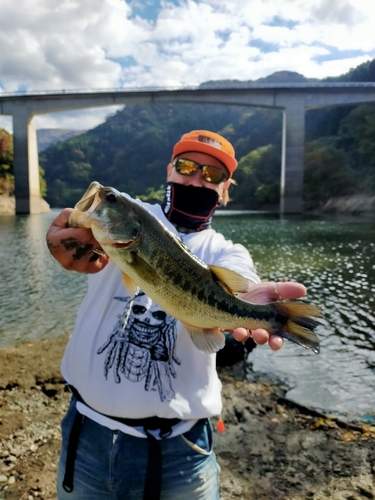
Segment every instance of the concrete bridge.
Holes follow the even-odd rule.
[[[254,107],[266,107],[280,109],[283,113],[280,213],[302,213],[305,128],[305,111],[309,109],[334,106],[375,102],[375,83],[346,83],[320,84],[302,84],[252,85],[211,89],[205,88],[170,90],[121,90],[65,91],[53,93],[33,93],[21,95],[10,95],[0,94],[0,114],[12,115],[13,119],[15,189],[16,205],[16,213],[29,213],[36,214],[41,212],[36,132],[34,121],[34,115],[83,108],[116,105],[188,103],[235,105]]]

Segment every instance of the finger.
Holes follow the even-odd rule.
[[[77,255],[77,257],[86,254],[93,249],[101,246],[99,244],[95,239],[90,229],[82,228],[67,228],[59,226],[51,226],[47,232],[46,237],[47,245],[50,251],[54,255],[60,252],[71,252]]]
[[[73,210],[70,208],[65,208],[54,220],[48,230],[46,235],[47,243],[51,252],[58,251],[61,247],[65,250],[70,250],[75,246],[85,244],[89,244],[96,248],[100,246],[99,245],[93,236],[91,229],[81,227],[77,228],[68,227],[68,223],[69,217]]]
[[[65,208],[62,212],[61,211],[51,224],[54,226],[63,227],[67,227],[67,222],[71,213],[74,210],[71,208]]]
[[[239,342],[244,342],[250,337],[250,333],[247,329],[240,327],[241,328],[236,328],[232,333],[233,337]]]
[[[277,351],[278,350],[283,346],[284,342],[284,341],[281,337],[274,335],[270,335],[269,338],[269,347],[273,350]]]
[[[47,237],[62,240],[67,240],[74,239],[83,243],[92,243],[92,240],[98,248],[100,246],[93,237],[91,229],[82,227],[72,227],[68,226],[68,221],[71,214],[73,210],[72,208],[65,208],[54,220],[51,225],[47,233]],[[53,242],[57,244],[57,241]]]
[[[82,266],[82,270],[87,273],[91,273],[92,274],[98,272],[104,268],[108,263],[110,259],[109,258],[106,254],[102,255],[99,255],[95,253],[93,253],[89,260],[88,264],[85,266],[83,262]]]
[[[99,271],[105,267],[109,261],[109,257],[102,252],[99,244],[93,235],[91,229],[78,227],[78,228],[67,227],[67,222],[73,209],[67,208],[60,213],[53,222],[47,232],[46,238],[48,247],[54,258],[66,269],[74,270],[80,272],[94,273]]]
[[[285,299],[295,299],[306,295],[306,289],[304,285],[294,282],[262,282],[257,284],[252,285],[247,292],[243,294],[239,294],[239,297],[244,300],[254,303],[264,304],[276,301],[282,298]]]
[[[281,282],[275,283],[275,291],[281,298],[288,299],[294,299],[302,297],[306,295],[307,291],[305,286],[300,283],[287,281],[288,282]]]
[[[251,332],[251,336],[256,344],[261,345],[263,345],[267,343],[269,339],[269,334],[266,330],[262,329],[257,329],[252,331]]]
[[[270,348],[276,351],[282,348],[284,341],[281,337],[275,335],[269,334],[266,330],[262,329],[258,329],[251,331],[247,330],[244,328],[238,328],[233,331],[233,336],[236,340],[240,342],[244,342],[251,337],[257,345],[263,345],[268,342]]]

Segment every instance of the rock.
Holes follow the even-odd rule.
[[[342,197],[332,198],[328,200],[321,210],[324,213],[356,214],[367,213],[375,211],[375,196],[370,196],[363,194],[359,194],[355,195]]]
[[[254,373],[242,361],[235,366],[217,368],[223,385],[223,410],[221,416],[225,423],[225,432],[215,432],[215,449],[221,469],[221,500],[251,499],[264,500],[304,500],[308,498],[337,500],[352,498],[373,498],[373,471],[375,460],[374,445],[375,427],[363,423],[365,432],[353,432],[350,441],[344,440],[348,429],[340,426],[316,425],[318,418],[314,413],[309,414],[307,408],[298,407],[284,399],[287,387],[274,378]],[[59,372],[60,361],[68,336],[37,343],[31,349],[27,344],[0,350],[1,381],[0,402],[2,421],[0,428],[0,499],[25,499],[56,500],[56,473],[61,438],[60,423],[69,404],[70,395],[64,389]],[[58,390],[53,397],[48,397],[44,392]],[[24,414],[23,420],[17,417]],[[16,385],[9,384],[12,379]]]
[[[235,340],[231,334],[225,333],[226,340],[224,348],[218,351],[216,358],[216,362],[217,366],[233,366],[240,361],[244,361],[246,357],[256,346],[255,342],[250,337],[246,342],[242,343]]]
[[[15,201],[14,197],[7,195],[0,195],[0,215],[14,215],[15,213]]]
[[[15,213],[15,197],[13,196],[6,195],[2,194],[4,195],[0,195],[0,215],[14,215]],[[41,206],[41,213],[46,213],[50,212],[50,207],[48,203],[43,199],[40,200]]]

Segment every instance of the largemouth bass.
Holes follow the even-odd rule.
[[[313,317],[321,316],[321,309],[314,305],[296,301],[255,304],[239,299],[236,294],[248,291],[249,284],[246,279],[234,272],[217,266],[207,265],[194,256],[178,237],[166,228],[156,217],[135,201],[111,187],[104,187],[94,181],[71,213],[68,224],[72,227],[82,227],[91,228],[94,236],[104,251],[122,272],[124,284],[130,295],[134,296],[138,287],[166,312],[183,323],[197,348],[204,353],[215,353],[225,345],[225,337],[222,331],[243,327],[250,330],[261,328],[290,340],[317,353],[319,352],[319,340],[313,330],[320,324]]]

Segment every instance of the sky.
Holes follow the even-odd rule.
[[[141,88],[176,88],[196,86],[206,81],[227,79],[254,80],[282,70],[295,71],[307,77],[321,78],[343,74],[362,63],[375,58],[375,11],[371,0],[61,0],[0,0],[0,94],[6,92],[74,89]],[[87,110],[41,115],[36,118],[36,128],[63,128],[85,130],[94,127],[119,108],[107,107]],[[12,131],[12,118],[0,115],[0,126]]]

